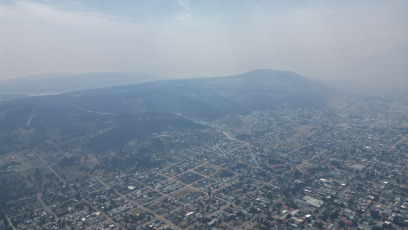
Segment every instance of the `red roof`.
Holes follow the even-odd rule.
[[[404,184],[405,185],[400,185],[401,188],[408,189],[408,185]]]

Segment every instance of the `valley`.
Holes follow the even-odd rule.
[[[3,224],[15,229],[277,229],[364,229],[386,227],[407,227],[408,159],[408,107],[373,98],[344,94],[291,73],[262,70],[224,78],[161,81],[128,86],[76,92],[58,95],[26,98],[7,101],[1,104],[1,124],[0,187]]]

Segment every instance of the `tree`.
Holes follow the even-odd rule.
[[[399,226],[404,227],[405,225],[405,223],[404,218],[403,218],[400,216],[396,215],[393,219],[393,223]]]
[[[339,212],[340,211],[336,210],[330,214],[330,218],[333,220],[338,218],[339,214]]]
[[[294,174],[294,179],[297,179],[301,177],[302,175],[302,174],[297,168]]]
[[[322,229],[324,225],[322,222],[316,222],[316,226],[318,229]]]
[[[39,181],[42,179],[42,175],[39,169],[37,168],[36,167],[34,174],[34,178]]]
[[[379,211],[373,210],[371,210],[370,213],[372,218],[377,219],[375,220],[379,220],[380,219],[380,215]]]

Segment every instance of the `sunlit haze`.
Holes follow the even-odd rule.
[[[177,78],[230,75],[260,68],[280,69],[294,71],[309,78],[331,80],[389,82],[396,84],[408,83],[408,0],[372,1],[325,1],[321,0],[297,1],[249,1],[241,0],[215,1],[195,1],[191,0],[165,1],[150,0],[138,1],[2,1],[0,3],[0,80],[54,72],[76,72],[133,71],[149,73],[169,78]]]

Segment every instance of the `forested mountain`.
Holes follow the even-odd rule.
[[[95,149],[108,149],[112,146],[118,146],[130,140],[147,138],[152,133],[168,127],[177,128],[194,128],[201,127],[192,120],[214,120],[229,114],[247,114],[252,111],[309,109],[331,111],[337,110],[333,103],[335,101],[347,104],[343,99],[348,96],[330,89],[322,84],[309,80],[293,72],[262,69],[227,77],[190,79],[170,80],[164,80],[109,88],[88,90],[55,95],[28,97],[3,102],[0,106],[1,110],[0,118],[1,152],[6,152],[12,148],[12,144],[30,146],[41,144],[46,140],[63,143],[74,138],[90,135],[87,145]],[[102,147],[98,147],[96,143],[100,143]],[[110,141],[100,141],[109,139]]]

